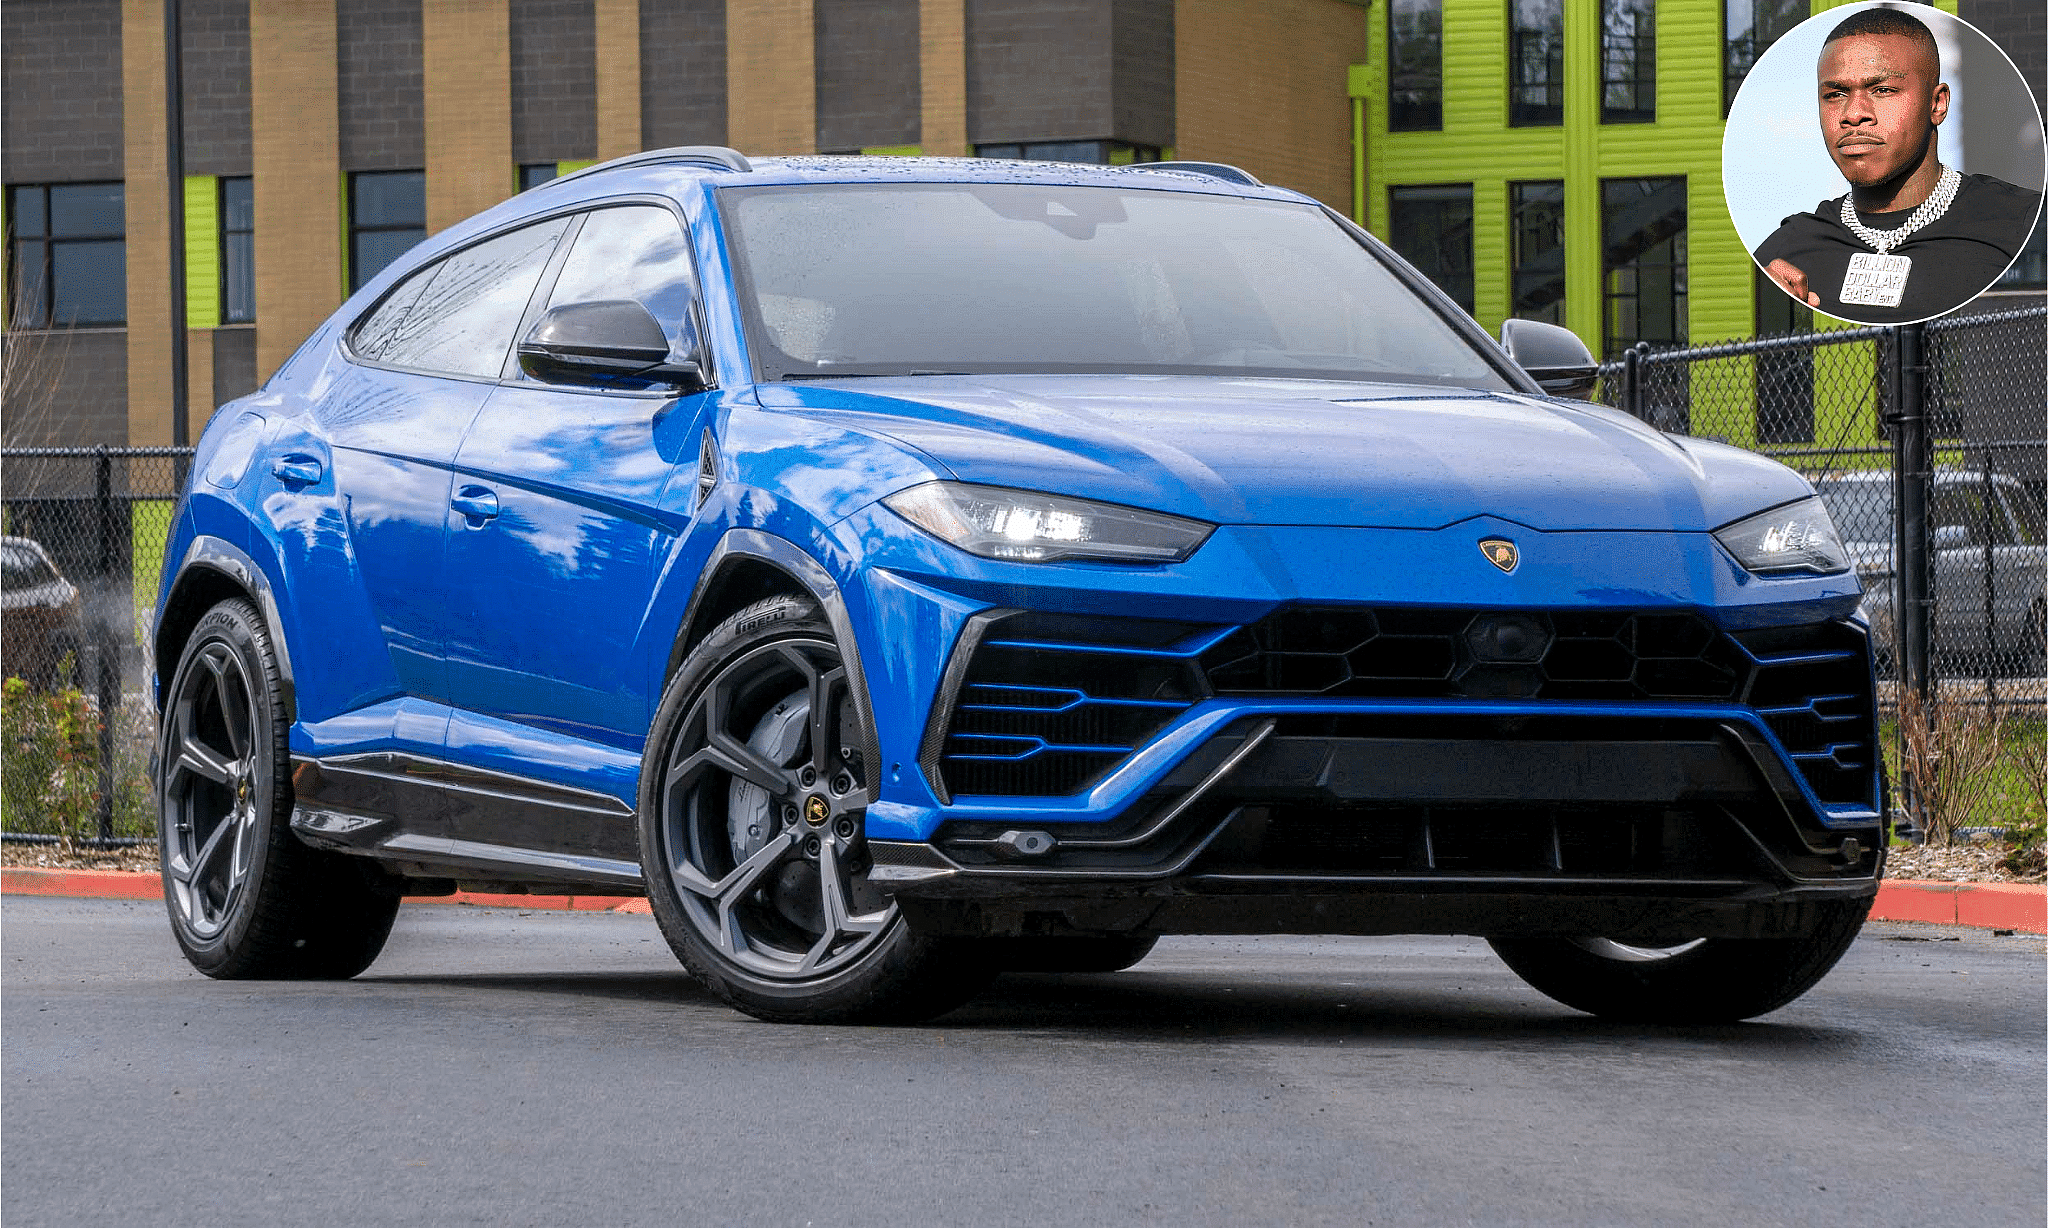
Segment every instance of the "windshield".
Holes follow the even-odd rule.
[[[1842,540],[1854,542],[1891,542],[1893,532],[1892,491],[1886,482],[1825,480],[1815,482],[1815,489],[1822,499]]]
[[[1171,191],[1031,184],[890,184],[728,189],[720,195],[736,258],[759,376],[764,380],[860,375],[1045,372],[1227,375],[1381,381],[1511,390],[1499,368],[1408,288],[1364,246],[1315,206]]]

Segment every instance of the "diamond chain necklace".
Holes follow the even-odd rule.
[[[1915,232],[1943,216],[1952,202],[1959,186],[1961,175],[1953,168],[1944,166],[1936,188],[1914,211],[1903,225],[1891,231],[1874,230],[1862,224],[1852,204],[1853,193],[1844,196],[1840,211],[1841,221],[1851,232],[1882,255],[1887,255]]]

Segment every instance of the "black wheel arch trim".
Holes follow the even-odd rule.
[[[161,609],[167,614],[189,595],[195,577],[207,572],[227,579],[257,604],[270,633],[280,677],[284,714],[287,725],[296,719],[295,673],[287,638],[271,579],[246,551],[217,535],[196,535],[184,553]],[[170,684],[161,667],[166,646],[161,640],[162,618],[151,629],[151,663],[156,675],[150,697],[160,706],[162,688]],[[194,611],[194,620],[204,612]]]
[[[721,578],[734,563],[752,562],[766,565],[788,576],[804,593],[817,601],[834,635],[848,669],[851,694],[870,772],[881,772],[878,734],[858,641],[840,586],[817,560],[793,542],[756,528],[735,527],[727,530],[714,547],[700,571],[671,648],[662,683],[664,689],[692,648],[714,629],[704,623],[710,598]]]

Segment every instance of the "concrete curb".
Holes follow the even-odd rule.
[[[0,867],[0,894],[8,894],[107,899],[162,900],[162,880],[156,872]],[[577,896],[498,894],[459,892],[450,896],[409,897],[408,903],[448,904],[540,910],[602,911],[645,914],[651,911],[645,898],[613,896]]]
[[[1914,880],[1887,880],[1882,883],[1870,917],[1874,920],[1924,922],[2048,935],[2048,888],[2041,884],[1957,883]],[[0,867],[0,894],[142,900],[161,899],[160,876],[149,872]],[[644,915],[650,911],[647,899],[615,896],[559,896],[461,893],[445,897],[415,897],[411,902],[543,910],[603,911]]]

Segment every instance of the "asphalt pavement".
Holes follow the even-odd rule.
[[[211,983],[182,963],[157,903],[7,897],[0,905],[0,1217],[8,1225],[686,1225],[1397,1224],[2030,1225],[2047,1217],[2048,951],[2041,938],[1911,925],[1873,924],[1835,973],[1799,1002],[1751,1025],[1692,1029],[1605,1025],[1528,991],[1476,939],[1170,939],[1134,971],[1105,976],[1007,977],[981,1000],[930,1026],[890,1029],[773,1027],[726,1011],[680,972],[647,916],[407,905],[382,960],[348,983]]]

